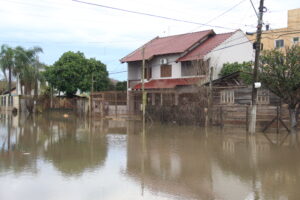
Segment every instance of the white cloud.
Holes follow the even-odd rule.
[[[43,47],[49,44],[67,45],[90,46],[93,48],[98,45],[102,48],[113,49],[128,49],[128,53],[145,42],[157,36],[163,36],[207,29],[211,29],[211,27],[200,26],[161,19],[122,12],[114,10],[77,3],[71,0],[0,0],[1,5],[0,12],[0,43],[12,41],[16,44],[22,45],[25,43],[35,45],[39,44]],[[85,1],[120,8],[191,21],[202,23],[206,22],[228,9],[239,2],[239,0],[200,0],[163,0],[154,0],[150,1],[142,0],[83,0]],[[234,28],[240,28],[245,31],[254,31],[257,21],[252,7],[249,1],[245,1],[236,8],[210,23],[210,24]],[[264,15],[265,20],[273,27],[282,27],[286,26],[287,16],[287,10],[295,8],[299,6],[297,0],[275,1],[266,0],[265,4],[269,11]],[[214,28],[218,32],[228,32],[229,30]],[[257,8],[259,0],[253,0]],[[116,61],[121,57],[115,57]]]

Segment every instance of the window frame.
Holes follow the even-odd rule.
[[[172,65],[165,64],[161,64],[163,65],[160,65],[160,76],[161,78],[172,77]],[[169,69],[166,68],[171,68]],[[168,70],[170,71],[167,71]]]
[[[234,104],[235,102],[235,90],[233,89],[229,89],[231,90],[221,90],[220,93],[220,103],[223,104]]]
[[[279,40],[275,40],[275,48],[283,48],[284,46],[284,39],[277,39]],[[278,41],[282,41],[282,46],[277,46],[277,42],[280,42]]]

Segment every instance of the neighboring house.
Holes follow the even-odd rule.
[[[11,97],[9,97],[9,91],[7,91],[3,92],[0,96],[0,110],[3,111],[10,111],[14,109],[20,110],[19,109],[19,101],[20,97],[17,93],[16,87],[15,87],[11,89]]]
[[[289,10],[288,11],[288,16],[287,27],[283,28],[275,29],[271,29],[267,25],[267,30],[263,31],[262,34],[262,38],[261,42],[263,43],[263,48],[264,50],[268,50],[276,48],[282,48],[291,47],[292,45],[299,44],[300,42],[300,31],[299,33],[300,25],[300,8],[297,9]],[[254,42],[256,38],[255,34],[251,36],[248,36],[249,40],[253,41]]]
[[[133,111],[139,108],[139,103],[134,103],[133,98],[137,99],[134,94],[140,93],[141,88],[142,66],[142,61],[144,57],[146,63],[145,72],[145,86],[148,96],[148,103],[154,105],[160,105],[171,104],[178,105],[180,102],[180,95],[197,92],[195,85],[200,85],[204,83],[208,80],[210,68],[213,67],[213,79],[217,78],[220,71],[224,63],[231,62],[240,62],[253,60],[253,51],[251,42],[247,38],[241,30],[234,31],[229,33],[217,34],[212,30],[203,31],[165,37],[157,37],[147,43],[125,57],[121,59],[121,63],[128,63],[128,102],[129,110]],[[144,48],[144,56],[143,53],[143,46]]]

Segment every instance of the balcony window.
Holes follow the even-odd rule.
[[[161,65],[160,70],[161,68],[161,77],[171,77],[172,75],[172,66],[171,65],[167,65],[163,64],[165,65]]]

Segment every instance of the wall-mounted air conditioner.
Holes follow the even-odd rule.
[[[168,64],[168,59],[167,58],[164,58],[160,59],[160,64]]]

